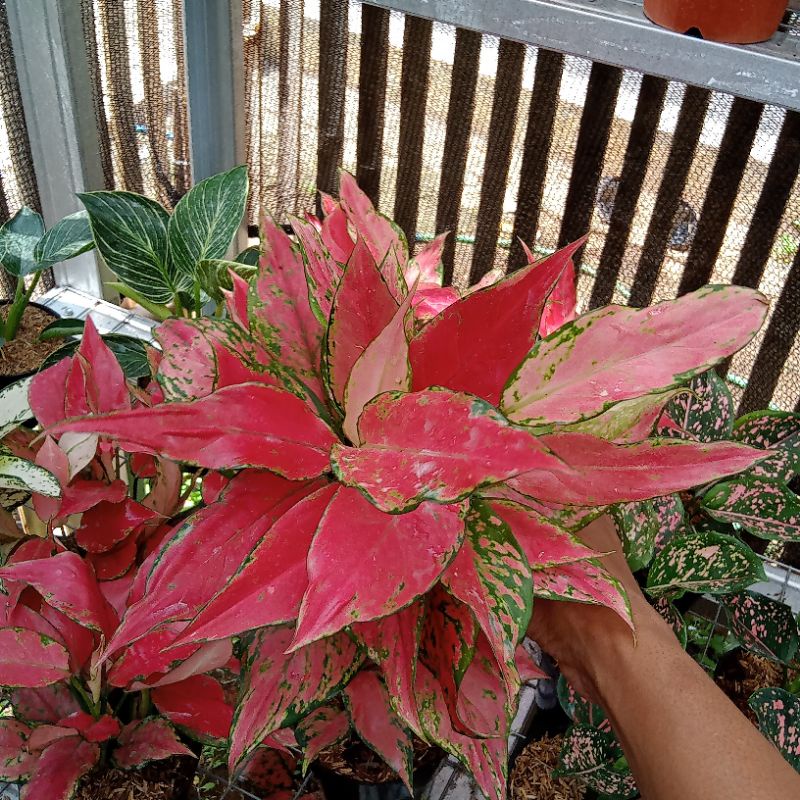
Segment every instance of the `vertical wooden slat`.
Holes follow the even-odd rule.
[[[708,282],[721,249],[739,188],[748,164],[749,156],[759,125],[763,105],[743,98],[736,98],[733,103],[700,216],[696,233],[678,291],[679,296],[695,290]]]
[[[335,194],[338,190],[338,170],[342,163],[344,130],[348,25],[348,0],[322,0],[320,11],[318,142],[317,187],[319,191]]]
[[[187,95],[185,81],[186,69],[183,33],[184,29],[183,18],[183,0],[172,0],[173,24],[173,38],[177,77],[175,88],[171,98],[173,114],[174,137],[173,142],[173,164],[174,186],[176,194],[179,198],[188,190],[191,180],[188,134]]]
[[[605,154],[610,135],[622,73],[621,69],[598,63],[593,63],[580,125],[573,166],[559,237],[559,246],[564,246],[586,234],[589,227]],[[581,258],[577,253],[575,262],[577,267]]]
[[[665,80],[646,74],[642,80],[637,106],[632,124],[608,231],[590,301],[590,309],[605,305],[611,302],[627,245],[631,227],[646,174],[650,154],[653,147],[668,85]]]
[[[364,4],[362,8],[361,52],[360,57],[357,157],[357,180],[361,188],[377,207],[379,203],[383,145],[390,14],[388,10]]]
[[[16,286],[16,280],[4,269],[0,268],[0,300],[5,300],[13,298]],[[4,224],[9,218],[10,214],[9,210],[2,178],[2,172],[0,172],[0,225]]]
[[[409,245],[413,249],[416,234],[426,114],[426,104],[429,78],[432,25],[432,21],[406,15],[404,32],[400,108],[400,123],[396,195],[394,207],[394,219],[408,239]]]
[[[651,301],[664,258],[672,229],[674,217],[678,209],[699,141],[711,95],[710,91],[687,85],[669,154],[657,195],[654,211],[649,225],[630,295],[629,304],[636,307],[647,306]]]
[[[303,74],[302,64],[303,10],[303,0],[280,0],[279,13],[279,75],[278,98],[277,214],[280,221],[285,221],[287,215],[296,212],[297,189],[299,180],[299,163],[301,148],[301,105]],[[320,80],[319,99],[321,105],[325,90]],[[321,6],[321,18],[326,13]],[[320,139],[323,134],[320,125]]]
[[[553,134],[563,66],[563,54],[539,48],[525,138],[513,234],[509,260],[509,272],[522,267],[527,260],[519,240],[531,245],[534,241],[540,213]]]
[[[436,223],[436,233],[450,231],[443,252],[444,285],[450,285],[453,279],[455,247],[461,201],[462,197],[478,75],[482,36],[478,33],[459,28],[456,32],[456,40],[438,199]]]
[[[470,283],[476,282],[494,267],[499,232],[517,116],[525,54],[525,45],[501,39],[499,49],[495,87],[477,221],[476,239],[470,274]]]
[[[750,378],[739,408],[739,415],[767,407],[772,397],[800,326],[800,250],[798,250],[753,367]]]

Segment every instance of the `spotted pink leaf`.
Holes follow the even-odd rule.
[[[542,310],[547,297],[581,240],[544,260],[516,272],[488,288],[472,293],[449,306],[423,328],[411,342],[410,351],[413,378],[412,389],[419,390],[434,386],[445,386],[455,391],[470,392],[497,406],[507,377],[524,357],[536,340]]]
[[[767,298],[754,290],[732,286],[725,287],[709,286],[677,299],[643,309],[609,306],[585,314],[536,344],[509,379],[503,394],[501,409],[513,420],[531,425],[578,422],[601,413],[613,403],[676,387],[742,348],[762,326],[768,309]]]
[[[299,722],[296,731],[298,740],[303,749],[303,766],[304,772],[321,752],[345,738],[350,733],[350,722],[345,712],[339,707],[329,705],[317,708]]]
[[[717,374],[715,370],[708,370],[692,379],[688,386],[689,391],[682,393],[670,402],[665,410],[665,414],[677,427],[668,426],[664,429],[658,431],[658,435],[662,435],[702,442],[730,440],[733,428],[734,404],[730,391],[725,382]]]
[[[30,781],[24,787],[21,794],[22,800],[38,800],[43,797],[49,800],[69,800],[73,795],[77,782],[97,764],[100,756],[100,749],[98,744],[85,741],[77,735],[57,740],[44,749],[37,758],[35,770]]]
[[[723,597],[723,601],[731,616],[732,631],[744,646],[760,655],[788,665],[796,654],[800,645],[800,635],[797,622],[791,608],[785,604],[751,591]]]
[[[113,752],[113,758],[117,765],[125,769],[142,766],[150,761],[159,760],[175,755],[193,756],[193,752],[179,740],[170,722],[163,718],[153,717],[142,720],[136,720],[126,725],[118,738],[118,746]]]
[[[362,671],[345,687],[344,694],[345,705],[354,728],[362,740],[384,761],[396,772],[411,793],[413,791],[412,777],[414,752],[412,736],[392,707],[387,690],[378,674],[373,671]]]
[[[796,771],[800,772],[800,699],[782,688],[764,688],[756,692],[750,697],[748,704],[758,718],[759,727],[764,734],[778,749],[786,760]]]
[[[464,525],[459,506],[424,503],[412,512],[395,515],[384,514],[369,503],[354,489],[340,487],[323,515],[308,555],[308,588],[302,602],[293,649],[335,632],[355,622],[374,620],[400,610],[425,593],[439,576],[461,543]],[[363,591],[366,585],[370,586],[370,592]]]
[[[341,689],[355,673],[362,660],[355,642],[345,633],[328,637],[290,653],[285,653],[292,640],[292,629],[288,627],[268,627],[258,631],[251,645],[238,707],[234,716],[229,763],[231,770],[245,760],[267,735],[283,727],[291,727],[304,716]]]
[[[782,480],[788,483],[800,469],[800,414],[772,410],[768,411],[756,411],[737,420],[734,425],[733,438],[754,447],[771,451],[773,455],[756,465],[752,471],[755,476]]]
[[[266,468],[292,479],[314,477],[328,470],[328,451],[336,439],[330,429],[301,399],[286,391],[254,382],[222,388],[206,397],[190,402],[176,402],[124,412],[92,416],[59,424],[50,431],[94,432],[116,438],[127,451],[149,452],[211,469],[235,468],[245,466]]]
[[[428,500],[445,503],[462,499],[480,486],[497,483],[529,470],[544,471],[554,460],[538,440],[523,429],[511,425],[492,406],[476,397],[442,390],[428,390],[414,393],[384,393],[366,406],[359,421],[359,433],[364,445],[356,449],[336,444],[331,451],[331,463],[340,481],[361,491],[379,508],[390,513],[401,512]]]
[[[205,738],[220,740],[228,738],[234,710],[225,699],[223,687],[218,680],[209,675],[197,675],[179,682],[151,689],[151,699],[160,712],[173,724],[186,729],[195,735]]]
[[[28,726],[12,718],[1,718],[0,723],[0,780],[11,782],[27,779],[36,766],[36,757],[26,750],[25,745],[31,731]]]

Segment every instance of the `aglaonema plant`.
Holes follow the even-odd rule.
[[[230,639],[166,649],[186,624],[170,624],[102,663],[98,659],[115,635],[129,608],[144,597],[146,579],[161,541],[170,536],[182,513],[181,471],[175,463],[146,455],[127,456],[108,440],[92,435],[39,436],[19,423],[34,415],[41,425],[52,426],[75,414],[101,413],[160,402],[158,387],[140,388],[126,381],[122,369],[89,320],[77,352],[29,380],[5,390],[3,442],[7,454],[0,466],[0,483],[7,508],[26,501],[40,524],[39,536],[24,537],[15,545],[0,572],[4,591],[0,596],[0,682],[12,704],[13,716],[0,718],[0,778],[9,781],[26,781],[22,798],[68,800],[80,779],[95,767],[112,766],[130,768],[174,755],[193,755],[187,737],[205,741],[226,740],[233,712],[217,679],[205,673],[228,666],[233,652]],[[4,512],[4,533],[14,521]]]
[[[489,798],[505,796],[507,736],[521,680],[516,652],[538,597],[608,606],[631,623],[626,596],[597,555],[571,533],[601,508],[681,491],[744,471],[765,457],[763,451],[738,442],[701,443],[650,437],[654,424],[681,387],[746,344],[763,323],[768,303],[757,291],[713,286],[646,310],[609,306],[575,318],[573,254],[581,241],[469,294],[441,285],[440,237],[411,258],[399,229],[376,211],[348,174],[342,174],[339,202],[325,197],[325,219],[292,220],[296,242],[267,217],[263,223],[261,260],[251,281],[231,273],[226,319],[169,319],[156,331],[163,353],[156,374],[165,402],[85,415],[48,426],[50,436],[97,434],[124,450],[223,472],[230,478],[217,500],[190,516],[161,546],[144,579],[145,594],[130,604],[97,660],[100,665],[171,625],[183,626],[173,648],[243,636],[248,646],[241,692],[231,731],[229,767],[235,772],[266,738],[290,728],[312,753],[344,726],[340,707],[361,737],[410,783],[412,735],[437,745],[465,763]]]

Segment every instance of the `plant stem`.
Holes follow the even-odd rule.
[[[99,704],[95,704],[91,697],[82,685],[77,677],[73,677],[70,683],[72,687],[78,694],[85,704],[89,712],[96,718],[100,717],[99,710]]]
[[[140,720],[147,717],[151,709],[150,689],[143,689],[140,695],[138,712]]]
[[[194,307],[197,318],[201,317],[202,312],[200,294],[200,283],[198,278],[195,278],[194,283],[193,289],[194,299]]]
[[[176,289],[174,296],[174,311],[176,316],[180,317],[184,316],[184,309],[178,292]]]
[[[6,320],[4,336],[6,340],[13,340],[16,335],[23,313],[29,302],[30,298],[38,283],[41,275],[41,270],[35,274],[27,291],[24,286],[24,279],[21,277],[17,279],[15,297],[10,309]]]

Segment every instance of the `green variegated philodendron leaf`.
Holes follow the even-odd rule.
[[[128,286],[153,303],[164,304],[172,301],[178,288],[176,277],[168,266],[167,235],[168,214],[158,203],[136,194],[122,191],[98,191],[78,195],[87,210],[96,246],[110,269]]]
[[[222,294],[223,290],[229,291],[233,288],[229,270],[231,270],[249,282],[257,272],[257,267],[233,261],[229,261],[222,259],[208,259],[198,262],[198,278],[203,289],[216,303],[222,303],[224,298]]]
[[[227,172],[209,177],[197,184],[185,194],[177,204],[168,224],[169,253],[176,284],[182,290],[189,290],[194,282],[199,261],[224,258],[243,217],[248,188],[247,166],[239,166]]]
[[[800,636],[797,622],[790,607],[785,604],[751,591],[747,591],[722,598],[730,613],[732,630],[743,646],[758,654],[787,665],[794,657],[800,645]]]
[[[730,481],[717,484],[706,493],[702,500],[703,508],[715,519],[731,524],[737,524],[756,536],[766,539],[777,539],[783,541],[800,541],[800,499],[782,483],[745,474]]]
[[[660,520],[655,511],[652,500],[620,504],[612,508],[612,515],[622,542],[625,555],[631,570],[635,572],[647,566],[653,558],[656,539],[660,529]]]
[[[673,538],[652,562],[647,579],[647,592],[655,597],[679,595],[686,591],[697,593],[726,594],[744,589],[757,581],[766,579],[762,562],[751,549],[734,537],[712,531],[698,531]]]
[[[19,494],[26,495],[32,491],[49,497],[59,497],[61,493],[61,486],[56,477],[43,468],[23,458],[16,456],[7,449],[0,446],[0,505],[4,508],[12,508],[20,503]]]
[[[18,381],[0,391],[0,439],[27,420],[33,417],[33,413],[30,407],[28,397],[28,390],[33,379],[32,376]]]
[[[677,426],[677,430],[669,427],[661,429],[660,434],[677,438],[683,438],[701,442],[709,442],[729,439],[733,428],[734,405],[730,391],[725,383],[713,369],[694,378],[689,385],[689,392],[680,395],[670,402],[664,411]]]
[[[747,703],[756,714],[761,731],[778,749],[786,760],[796,771],[800,772],[800,698],[781,688],[764,688],[754,693]]]
[[[800,414],[773,410],[754,412],[738,419],[735,423],[733,431],[733,438],[754,447],[773,451],[774,455],[754,466],[750,471],[755,476],[780,480],[788,482],[800,471]]]
[[[34,254],[35,259],[42,263],[53,264],[68,260],[90,250],[95,247],[88,215],[86,211],[81,211],[66,217],[61,220],[42,236],[35,247]]]
[[[50,264],[37,261],[35,255],[36,246],[45,232],[44,224],[41,215],[24,205],[19,211],[0,228],[0,262],[7,272],[17,278],[22,278],[39,270]]]

